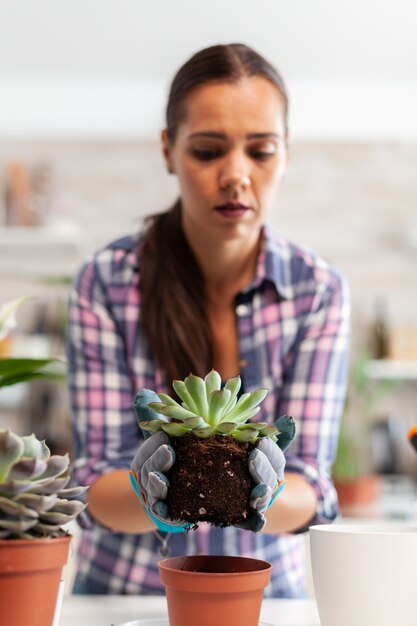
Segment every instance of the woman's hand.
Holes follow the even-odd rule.
[[[285,457],[282,451],[277,444],[267,437],[263,437],[249,455],[249,470],[255,486],[252,490],[249,499],[249,505],[250,511],[247,519],[236,526],[242,529],[249,530],[255,532],[259,532],[265,526],[265,512],[271,505],[285,485],[284,475],[285,461]]]
[[[160,431],[150,436],[146,433],[147,437],[138,449],[131,464],[130,479],[135,492],[141,501],[147,513],[159,530],[166,532],[182,532],[188,529],[189,525],[180,520],[171,520],[168,515],[167,498],[169,483],[166,473],[170,470],[175,461],[175,451],[169,443],[169,436],[164,432]],[[143,390],[136,396],[134,407],[138,422],[161,418],[162,417],[147,406],[149,402],[159,400],[158,396],[150,390]]]
[[[286,461],[284,452],[293,440],[296,433],[295,419],[291,416],[285,415],[278,418],[274,423],[280,434],[276,443],[267,437],[261,438],[249,456],[249,470],[255,485],[250,494],[249,503],[250,510],[248,518],[237,527],[255,532],[262,530],[266,522],[265,513],[285,486],[284,473]]]

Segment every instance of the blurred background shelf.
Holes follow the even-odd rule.
[[[49,225],[35,226],[6,226],[0,227],[0,258],[4,254],[15,252],[18,247],[20,254],[31,254],[34,252],[43,252],[52,254],[61,253],[83,253],[89,248],[90,240],[88,235],[76,222],[65,220],[65,221],[53,223]]]
[[[386,379],[395,380],[417,380],[417,360],[410,360],[373,359],[375,360],[369,360],[364,366],[364,372],[367,377],[371,379],[382,380]]]
[[[39,291],[41,283],[53,279],[61,278],[64,282],[72,276],[81,262],[90,252],[92,248],[91,239],[87,231],[80,226],[76,221],[64,219],[38,226],[0,226],[0,276],[4,288],[9,291],[8,299],[18,296],[22,293],[33,294],[35,289]]]

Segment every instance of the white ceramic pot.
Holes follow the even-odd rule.
[[[320,618],[321,626],[369,626],[373,624],[380,626],[417,626],[417,526],[403,523],[357,523],[347,524],[342,522],[330,525],[319,525],[310,527],[310,546],[314,588]]]

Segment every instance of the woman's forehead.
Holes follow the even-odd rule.
[[[245,77],[234,83],[220,82],[211,82],[193,89],[184,100],[180,125],[186,134],[208,130],[214,130],[222,132],[244,129],[248,132],[273,132],[281,134],[285,131],[285,104],[284,99],[277,87],[265,78],[258,77]]]

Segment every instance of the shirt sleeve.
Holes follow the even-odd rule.
[[[299,332],[286,364],[283,385],[279,393],[277,415],[292,415],[296,418],[297,435],[287,452],[286,471],[300,473],[313,487],[317,496],[317,510],[307,527],[297,531],[303,533],[310,525],[333,521],[338,515],[338,500],[331,476],[331,468],[335,458],[340,423],[345,397],[348,368],[350,325],[350,310],[348,290],[345,280],[336,273],[317,291],[311,310]]]
[[[128,367],[124,340],[112,313],[111,304],[108,300],[108,290],[100,276],[96,262],[92,261],[86,264],[79,273],[70,295],[67,342],[69,369],[69,383],[72,417],[74,465],[73,478],[75,482],[90,486],[99,476],[116,468],[128,468],[140,441],[140,432],[133,413],[134,380]]]

